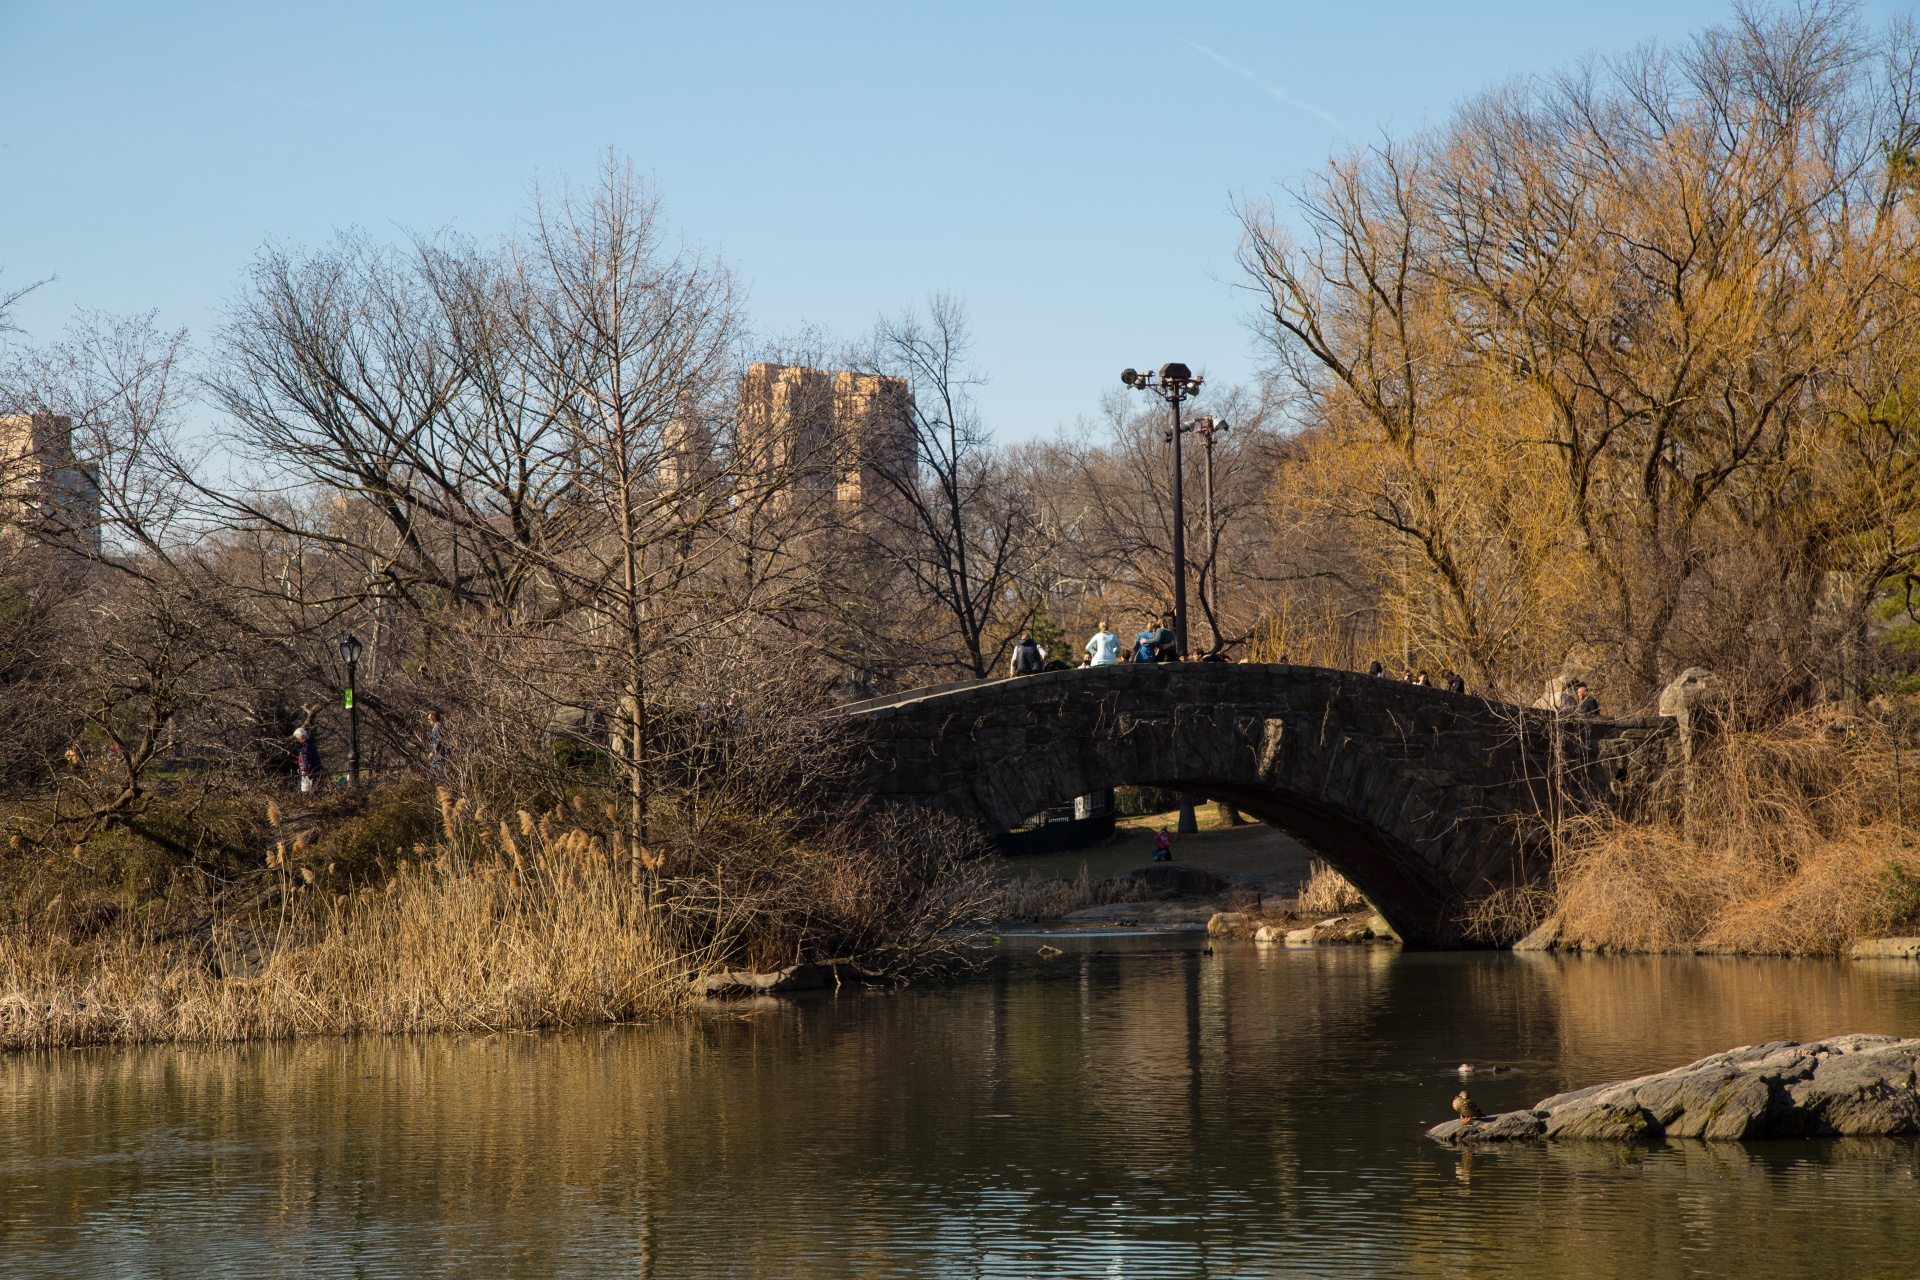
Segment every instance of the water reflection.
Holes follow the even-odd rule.
[[[576,1033],[23,1055],[0,1059],[0,1261],[9,1275],[698,1276],[1519,1276],[1718,1275],[1746,1266],[1776,1274],[1909,1275],[1920,1252],[1916,1145],[1906,1141],[1658,1148],[1539,1147],[1462,1157],[1419,1137],[1446,1113],[1459,1061],[1513,1065],[1470,1086],[1489,1111],[1577,1084],[1665,1067],[1737,1043],[1856,1030],[1920,1034],[1920,969],[1783,961],[1607,959],[1184,948],[1162,939],[1089,941],[1048,962],[1017,954],[993,977],[954,988],[840,995],[679,1024]]]

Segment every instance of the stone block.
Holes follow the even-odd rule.
[[[1217,912],[1207,921],[1207,931],[1210,936],[1241,937],[1250,933],[1252,928],[1250,918],[1243,912]]]
[[[1920,937],[1886,937],[1860,940],[1850,948],[1850,955],[1856,959],[1920,959]]]

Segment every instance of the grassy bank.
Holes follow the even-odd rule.
[[[124,833],[63,854],[10,841],[0,935],[0,1049],[175,1040],[220,1040],[365,1033],[527,1029],[640,1019],[676,1012],[694,1001],[689,976],[724,968],[774,968],[804,960],[836,962],[853,975],[895,981],[966,962],[967,939],[990,919],[993,890],[966,859],[966,843],[936,822],[824,823],[804,830],[760,821],[695,833],[674,830],[666,814],[650,882],[637,886],[584,804],[559,804],[539,816],[406,785],[294,812],[292,800],[249,797],[206,815],[258,807],[260,827],[226,825],[236,844],[182,860]],[[251,838],[267,845],[264,857],[234,852]]]

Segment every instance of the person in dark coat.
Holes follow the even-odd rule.
[[[1023,630],[1012,651],[1010,674],[1014,676],[1039,673],[1043,669],[1047,652],[1032,637],[1029,631]]]

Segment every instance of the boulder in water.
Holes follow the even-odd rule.
[[[817,965],[802,963],[778,970],[762,972],[740,970],[701,975],[692,980],[699,994],[711,997],[739,995],[778,994],[822,989],[826,984],[826,976]]]
[[[1920,1134],[1920,1039],[1852,1034],[1804,1044],[1784,1040],[1730,1050],[1667,1072],[1554,1095],[1525,1110],[1502,1114],[1477,1122],[1451,1121],[1429,1129],[1430,1138],[1457,1145],[1528,1139],[1626,1141],[1692,1137],[1712,1140]]]

